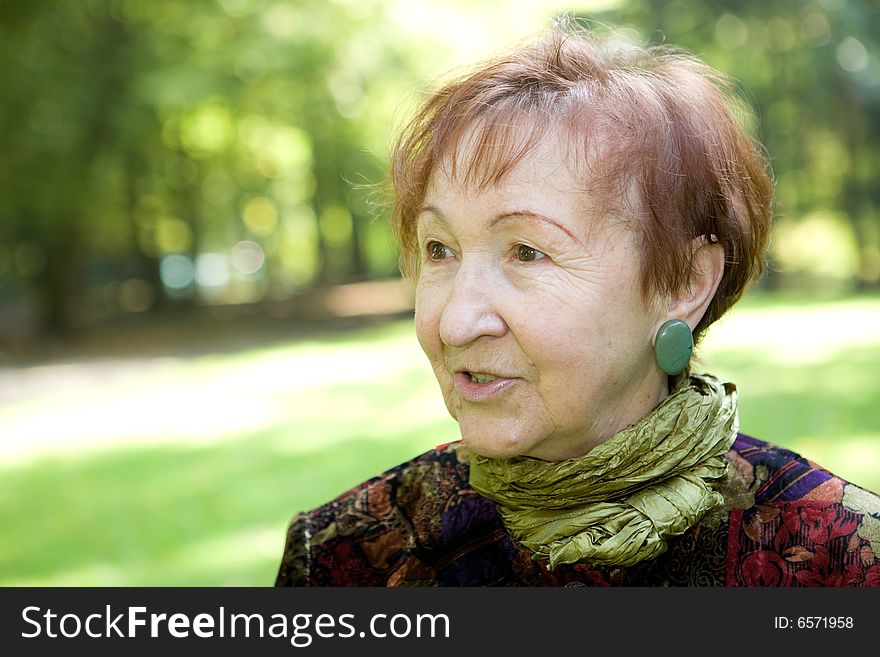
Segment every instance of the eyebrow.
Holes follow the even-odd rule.
[[[539,222],[548,224],[563,232],[576,243],[581,244],[580,240],[566,227],[558,221],[552,218],[542,214],[526,210],[514,210],[498,215],[489,222],[489,228],[501,222],[519,217],[525,217]]]
[[[440,222],[447,226],[448,226],[448,222],[438,208],[430,205],[425,205],[417,208],[415,216],[417,221],[423,213],[430,213],[434,215]]]
[[[558,221],[552,218],[542,214],[527,210],[513,210],[502,213],[491,219],[488,225],[490,228],[501,222],[522,217],[528,218],[543,223],[550,225],[561,231],[574,241],[583,246],[582,242],[566,227]],[[432,213],[440,222],[448,226],[448,222],[438,208],[429,205],[418,207],[417,216],[423,213],[428,212]]]

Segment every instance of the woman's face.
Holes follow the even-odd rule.
[[[417,283],[415,320],[418,338],[433,367],[450,414],[458,421],[464,442],[476,453],[497,458],[525,455],[551,461],[580,456],[649,412],[666,393],[666,380],[653,361],[652,338],[665,317],[661,304],[650,310],[642,300],[639,283],[640,261],[634,233],[617,218],[599,216],[564,162],[556,138],[546,139],[497,186],[480,189],[462,187],[438,168],[429,185],[417,225],[421,272]]]

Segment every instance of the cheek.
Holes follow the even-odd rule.
[[[439,321],[442,310],[437,302],[436,296],[417,288],[415,302],[414,325],[417,338],[424,352],[431,359],[439,355],[440,348],[439,327]]]
[[[431,324],[423,313],[416,312],[415,319],[415,330],[418,341],[424,353],[432,360],[438,350],[438,340],[433,336],[437,333],[431,329]]]
[[[630,372],[634,362],[639,362],[650,343],[643,328],[644,318],[628,312],[613,303],[589,303],[582,299],[578,313],[573,310],[571,302],[557,306],[537,331],[533,321],[525,323],[521,328],[529,333],[525,341],[532,347],[526,350],[531,359],[535,362],[547,385],[552,385],[558,396],[565,398],[589,393],[586,389],[601,388],[612,383],[618,372]]]

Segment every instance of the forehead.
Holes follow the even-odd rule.
[[[559,191],[570,192],[585,191],[572,156],[571,140],[558,128],[548,127],[524,120],[503,125],[478,123],[468,128],[455,143],[439,150],[441,155],[435,162],[426,191],[426,199],[439,193],[441,189],[447,194],[451,192],[471,196],[499,189],[538,188],[549,186]]]
[[[588,139],[561,120],[550,123],[539,121],[532,116],[504,122],[478,122],[465,129],[455,144],[440,144],[435,151],[443,155],[435,161],[425,192],[423,207],[460,203],[469,211],[474,209],[473,203],[488,204],[495,210],[525,209],[540,212],[566,212],[577,216],[623,214],[617,206],[620,199],[629,196],[622,177],[611,172],[602,159],[609,149],[595,146],[596,140]]]

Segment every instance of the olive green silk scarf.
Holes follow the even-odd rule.
[[[644,418],[626,428],[581,457],[553,463],[529,457],[493,459],[470,453],[470,483],[479,494],[498,503],[504,523],[512,536],[541,557],[549,558],[549,567],[586,560],[592,564],[627,566],[662,555],[667,549],[667,539],[682,534],[712,510],[723,504],[723,497],[715,489],[727,472],[728,463],[725,456],[736,436],[738,428],[736,387],[708,375],[691,376]]]

